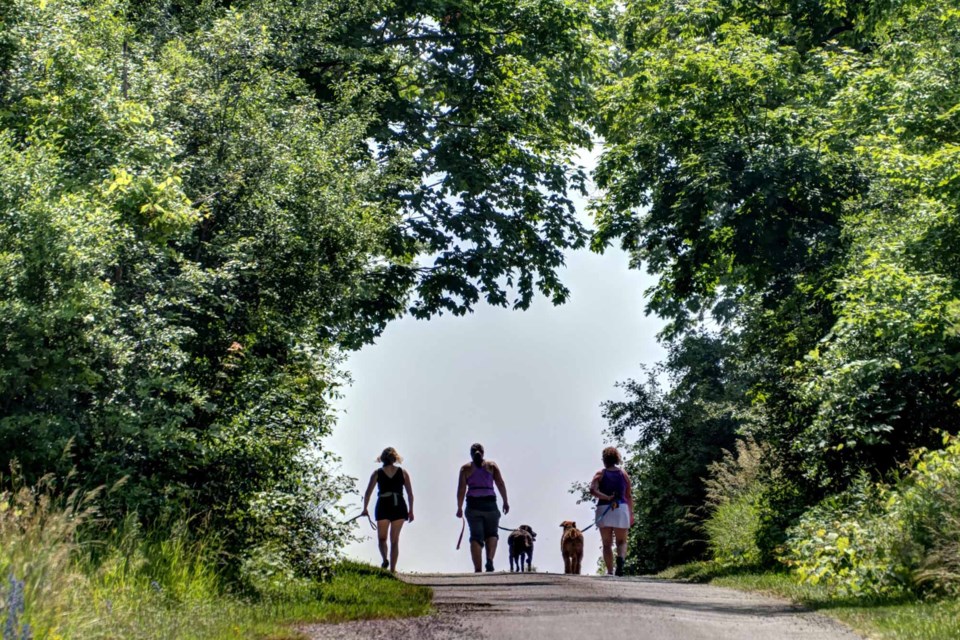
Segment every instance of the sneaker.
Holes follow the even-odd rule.
[[[385,569],[389,567],[389,561],[385,560],[384,560],[381,565],[381,567]]]
[[[616,563],[615,576],[623,576],[624,570],[624,558],[618,556],[616,559]]]
[[[494,566],[492,560],[487,560],[485,567],[486,571],[489,572],[494,572]]]

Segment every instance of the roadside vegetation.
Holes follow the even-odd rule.
[[[695,561],[747,585],[742,569],[761,570],[754,578],[825,608],[853,603],[865,617],[880,616],[906,637],[955,637],[957,626],[937,611],[955,612],[960,586],[960,280],[960,13],[957,3],[763,0],[754,3],[638,0],[626,3],[618,22],[619,74],[600,94],[598,129],[607,143],[597,169],[595,249],[617,242],[656,277],[647,308],[669,321],[661,336],[668,357],[621,384],[621,397],[603,404],[609,438],[626,449],[638,510],[630,541],[628,570],[648,575]]]
[[[561,304],[570,293],[559,278],[567,250],[619,245],[656,278],[647,309],[665,319],[666,358],[620,384],[621,396],[603,405],[609,437],[623,448],[638,507],[626,567],[635,574],[706,559],[723,568],[781,569],[832,598],[953,603],[960,589],[960,451],[960,11],[956,1],[918,0],[377,0],[10,0],[0,3],[0,468],[17,476],[5,493],[2,616],[15,632],[88,637],[115,615],[114,629],[170,628],[171,636],[206,633],[202,615],[187,628],[183,611],[208,609],[214,636],[228,618],[259,624],[295,616],[375,615],[375,606],[348,595],[401,587],[378,573],[343,572],[338,553],[351,533],[335,505],[354,488],[326,447],[348,352],[373,342],[394,318],[468,314],[480,303],[525,310],[537,294]],[[572,202],[589,178],[573,158],[598,137],[605,141],[594,175],[593,230],[578,219]]]
[[[556,0],[379,1],[351,0],[3,0],[0,4],[0,473],[14,472],[20,485],[5,487],[0,572],[0,623],[5,637],[235,637],[234,625],[250,629],[299,620],[422,613],[427,595],[383,575],[344,568],[339,555],[352,533],[337,504],[355,488],[325,443],[336,422],[332,404],[349,377],[342,365],[347,353],[372,342],[395,317],[467,313],[480,303],[526,309],[537,294],[560,304],[569,294],[558,275],[566,250],[586,245],[588,233],[573,210],[572,197],[585,189],[586,175],[571,159],[591,138],[584,116],[594,108],[594,80],[606,51],[596,45],[595,26],[609,17],[588,4]]]
[[[913,595],[842,597],[823,586],[802,583],[787,572],[746,566],[736,567],[725,567],[713,561],[699,561],[669,568],[655,576],[664,579],[703,583],[761,593],[787,599],[805,607],[836,619],[869,638],[876,640],[951,640],[960,636],[960,598],[924,598]]]
[[[257,561],[241,564],[237,575],[227,576],[231,566],[215,536],[197,538],[183,522],[167,528],[161,537],[141,530],[135,518],[127,517],[115,528],[98,517],[98,493],[57,495],[48,479],[39,486],[9,488],[0,494],[0,611],[4,640],[71,638],[179,639],[298,638],[294,623],[331,622],[355,619],[423,615],[429,611],[431,596],[429,589],[404,583],[381,569],[353,563],[335,562],[322,577],[299,578],[280,553],[257,555]]]
[[[751,523],[757,522],[758,507],[739,498],[751,494],[750,485],[758,481],[754,472],[756,460],[747,447],[740,448],[741,467],[732,455],[712,466],[707,491],[715,510],[705,519],[705,531],[712,559],[671,567],[657,575],[662,578],[701,582],[775,594],[836,618],[873,638],[939,640],[960,637],[960,578],[958,549],[960,504],[960,438],[946,437],[940,450],[918,451],[894,483],[876,483],[863,476],[843,493],[828,498],[804,514],[788,534],[775,565],[762,566]],[[738,526],[719,526],[732,519],[742,523]]]

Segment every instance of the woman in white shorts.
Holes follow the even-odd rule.
[[[603,556],[608,575],[622,576],[627,548],[627,529],[634,524],[634,512],[630,480],[628,475],[619,467],[621,457],[616,447],[606,447],[602,453],[604,468],[596,473],[590,485],[590,493],[598,499],[595,517],[596,525],[600,532],[602,541]],[[615,538],[617,551],[615,567],[612,545]]]

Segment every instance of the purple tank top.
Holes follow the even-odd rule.
[[[598,488],[600,492],[609,495],[613,495],[615,500],[619,502],[623,502],[625,498],[626,488],[626,482],[620,469],[605,469],[601,477]],[[607,505],[611,501],[599,500],[597,505]]]
[[[473,471],[467,479],[467,497],[475,498],[482,497],[495,497],[494,486],[494,482],[492,473],[482,466],[473,465]]]

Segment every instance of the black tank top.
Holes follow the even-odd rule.
[[[388,476],[381,467],[378,471],[377,482],[378,494],[391,493],[402,494],[403,489],[405,484],[403,470],[398,468],[393,477]]]

